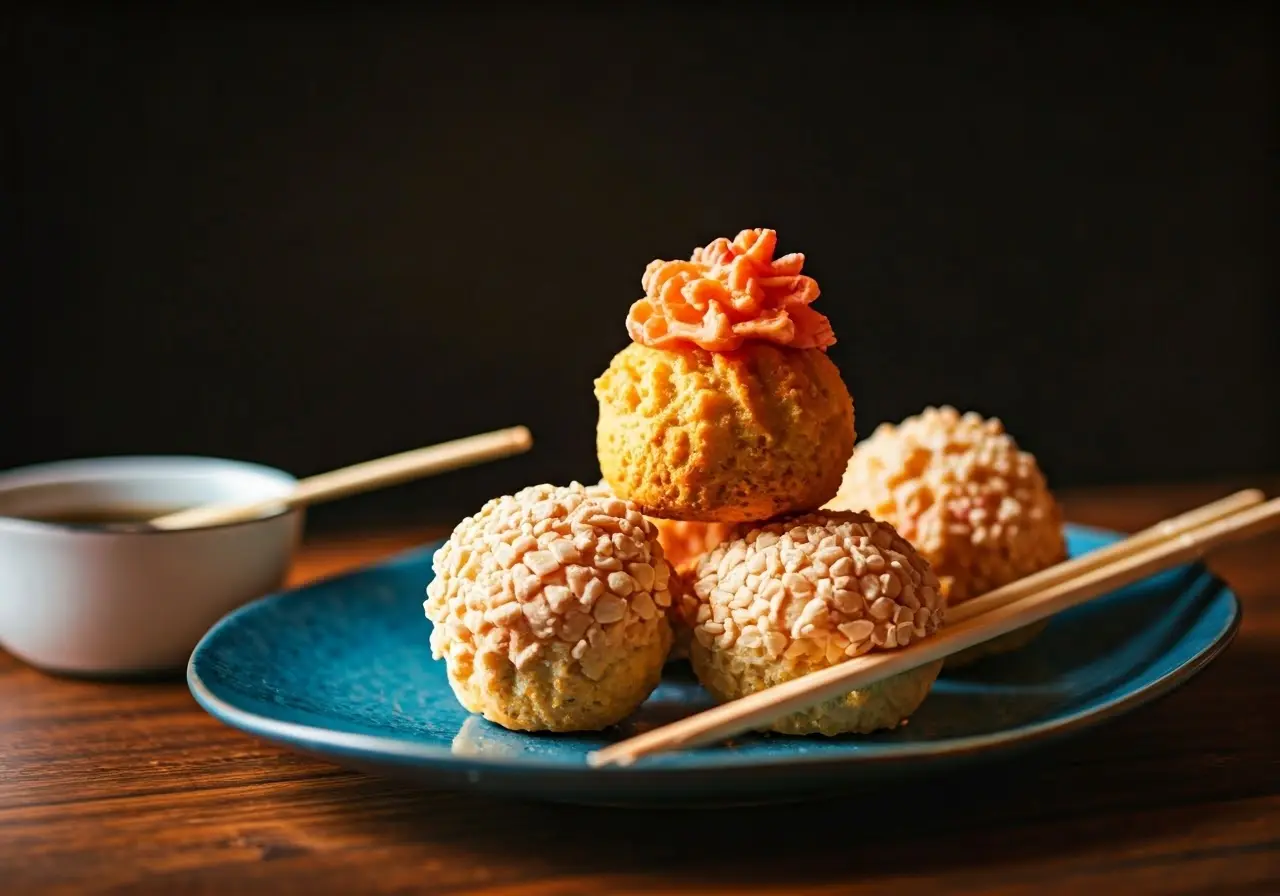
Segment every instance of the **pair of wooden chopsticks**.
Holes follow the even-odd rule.
[[[1248,538],[1280,525],[1280,498],[1267,501],[1261,491],[1250,489],[1174,517],[1109,546],[1065,562],[964,603],[948,612],[946,626],[935,636],[913,643],[908,649],[864,655],[719,706],[593,752],[588,757],[589,766],[626,765],[644,756],[714,743],[763,726],[783,716],[937,660],[1035,622],[1142,579],[1160,571],[1196,559],[1220,544]]]

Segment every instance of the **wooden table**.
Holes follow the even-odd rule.
[[[891,889],[895,893],[1280,893],[1280,536],[1218,552],[1212,563],[1245,602],[1244,625],[1236,643],[1206,671],[1170,696],[1111,724],[960,780],[907,787],[881,799],[750,810],[666,813],[557,807],[417,791],[292,755],[224,727],[199,711],[183,684],[113,685],[49,679],[0,653],[0,894],[125,892],[552,893],[713,892],[837,893]],[[1203,487],[1109,489],[1064,495],[1070,520],[1130,531],[1229,491],[1237,482]],[[293,577],[298,582],[367,561],[420,541],[421,534],[317,541],[306,548]],[[1280,480],[1257,483],[1276,495]]]

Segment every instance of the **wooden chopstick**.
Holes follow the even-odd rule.
[[[264,501],[206,505],[179,511],[149,521],[150,526],[162,529],[173,529],[220,524],[256,518],[284,507],[293,508],[445,472],[527,451],[532,446],[532,436],[525,426],[517,426],[412,450],[328,472],[301,480],[289,495]]]
[[[1069,579],[1156,544],[1261,503],[1266,499],[1264,493],[1257,489],[1246,489],[1179,515],[1167,519],[1112,544],[1068,560],[947,609],[946,619],[948,625],[956,624],[1032,593]]]
[[[1280,525],[1280,498],[1215,519],[1211,512],[1210,522],[1169,536],[1106,562],[945,628],[935,636],[913,643],[910,648],[855,658],[713,708],[588,754],[587,761],[590,766],[626,765],[644,756],[717,742],[763,726],[780,717],[934,661],[1048,617],[1173,566],[1196,559],[1215,546],[1255,535]]]

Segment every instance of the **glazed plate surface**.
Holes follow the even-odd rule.
[[[435,543],[346,575],[264,598],[229,615],[208,632],[190,658],[187,683],[198,702],[220,721],[263,739],[360,771],[412,780],[429,787],[472,788],[546,800],[611,805],[749,803],[796,799],[879,785],[900,775],[943,773],[961,762],[983,761],[1091,726],[1134,709],[1183,683],[1229,645],[1241,615],[1236,596],[1199,564],[1170,570],[1056,617],[1030,648],[943,675],[909,724],[891,733],[845,738],[746,736],[726,745],[651,757],[624,768],[591,769],[585,762],[590,750],[712,705],[684,663],[669,663],[661,685],[636,715],[614,730],[593,735],[532,735],[507,731],[461,709],[448,686],[443,663],[431,660],[422,606]],[[1117,534],[1070,526],[1066,532],[1073,557],[1114,541]]]

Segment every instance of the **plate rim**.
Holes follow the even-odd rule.
[[[1242,602],[1229,585],[1200,561],[1183,565],[1211,579],[1219,597],[1229,598],[1230,616],[1190,658],[1141,687],[1097,705],[1048,719],[986,733],[939,740],[886,745],[867,744],[867,753],[797,753],[783,757],[753,756],[736,752],[676,752],[643,759],[629,765],[596,768],[581,762],[549,761],[536,756],[516,758],[454,753],[451,747],[386,736],[346,732],[274,718],[233,705],[214,694],[197,671],[197,662],[224,627],[268,602],[282,599],[324,583],[338,581],[402,562],[409,556],[423,554],[444,540],[437,540],[350,570],[261,597],[226,614],[203,635],[188,659],[186,674],[188,688],[196,702],[215,719],[245,733],[316,754],[356,756],[455,772],[551,773],[595,779],[602,775],[694,775],[714,771],[880,765],[960,758],[1033,744],[1091,727],[1159,699],[1194,677],[1229,647],[1239,631],[1243,614]],[[1069,523],[1063,529],[1115,541],[1127,536],[1123,533],[1099,527]]]

